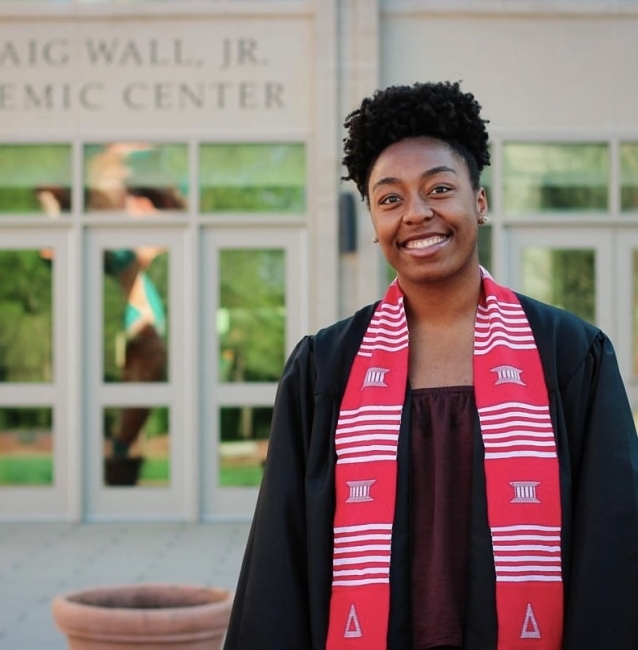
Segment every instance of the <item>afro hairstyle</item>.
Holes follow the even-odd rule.
[[[370,97],[364,99],[360,107],[347,116],[344,125],[348,133],[344,141],[344,156],[342,161],[348,172],[342,179],[354,181],[363,199],[367,199],[367,184],[372,167],[380,154],[389,146],[406,138],[417,137],[431,137],[444,142],[466,161],[473,188],[478,190],[481,170],[490,163],[486,125],[488,121],[480,117],[480,106],[473,94],[461,92],[459,82],[439,82],[417,83],[410,86],[393,86],[377,91]]]

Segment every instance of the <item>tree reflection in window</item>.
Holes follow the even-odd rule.
[[[47,251],[43,250],[0,250],[0,344],[0,382],[50,382],[53,376],[52,325],[53,294],[52,290],[53,262]]]
[[[0,409],[0,486],[48,486],[53,484],[54,477],[53,460],[54,447],[53,432],[53,409],[49,407],[10,407]]]
[[[587,249],[557,249],[529,246],[523,250],[523,293],[560,308],[568,310],[593,324],[596,322],[595,267],[595,251]]]
[[[305,149],[302,144],[265,144],[205,144],[200,147],[200,209],[201,213],[232,212],[300,213],[305,211],[305,194],[306,176]]]
[[[620,147],[621,185],[621,210],[625,212],[638,212],[638,143],[624,143]]]
[[[217,325],[219,337],[219,368],[220,380],[224,382],[277,382],[283,369],[285,346],[285,255],[283,250],[249,249],[225,249],[220,252],[220,303],[217,315]]]
[[[71,208],[72,153],[70,145],[46,144],[0,144],[0,214],[39,214],[43,212],[50,216],[55,217],[69,212]]]
[[[608,211],[609,157],[608,145],[600,143],[532,143],[508,142],[503,145],[503,201],[506,214],[529,214],[539,212],[558,212],[571,211],[604,212]]]

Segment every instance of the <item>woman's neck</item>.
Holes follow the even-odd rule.
[[[400,279],[399,284],[404,292],[406,311],[409,326],[420,327],[431,327],[435,328],[453,326],[468,319],[474,320],[481,293],[481,280],[480,271],[477,265],[475,274],[463,278],[459,281],[451,282],[442,282],[402,286]]]
[[[477,273],[474,279],[466,278],[464,282],[455,287],[430,284],[419,287],[418,291],[410,290],[410,286],[405,294],[410,345],[409,360],[409,375],[410,383],[413,388],[468,385],[473,384],[473,361],[474,335],[476,311],[480,297],[481,285],[480,273],[477,266]]]

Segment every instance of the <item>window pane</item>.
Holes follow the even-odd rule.
[[[621,210],[626,211],[638,211],[638,143],[627,143],[621,145],[620,149],[621,179]]]
[[[220,483],[221,487],[238,486],[258,486],[261,481],[268,445],[268,439],[273,410],[271,407],[225,407],[220,409],[220,430],[221,434],[220,453]]]
[[[608,211],[609,154],[607,144],[506,143],[503,148],[503,196],[505,212],[509,214],[527,214],[537,212],[568,211]]]
[[[571,312],[594,324],[596,316],[595,309],[595,251],[588,249],[579,250],[571,249],[565,250],[531,246],[523,250],[523,293],[547,303]]]
[[[157,247],[147,246],[133,249],[106,250],[103,255],[104,273],[103,309],[104,319],[103,327],[104,337],[104,382],[162,382],[167,380],[167,337],[168,283],[169,266],[168,253]]]
[[[13,408],[0,408],[0,485],[40,486],[53,485],[53,410],[47,407],[31,407]]]
[[[492,225],[483,225],[478,228],[478,243],[479,263],[483,266],[490,272],[492,268]]]
[[[223,212],[262,212],[299,213],[305,211],[305,194],[306,174],[305,147],[301,144],[208,144],[200,147],[200,209],[202,213]]]
[[[170,485],[170,426],[169,409],[165,407],[128,406],[104,408],[104,484],[111,486],[127,486],[164,487]]]
[[[87,211],[123,211],[134,217],[143,217],[162,211],[183,211],[187,209],[188,182],[188,155],[187,146],[183,144],[157,144],[126,142],[107,144],[93,144],[84,146],[84,162],[85,207]]]
[[[52,329],[52,284],[53,276],[51,254],[45,250],[0,250],[0,337],[0,382],[51,382],[53,372]]]
[[[217,315],[220,360],[219,365],[220,380],[224,382],[273,382],[278,380],[283,369],[285,340],[285,256],[283,250],[242,249],[220,251],[220,304]]]
[[[633,311],[632,334],[633,348],[632,352],[633,364],[633,374],[638,376],[638,250],[633,250]]]
[[[0,145],[0,213],[22,214],[27,213],[44,213],[53,217],[69,212],[71,208],[71,145],[35,145]]]

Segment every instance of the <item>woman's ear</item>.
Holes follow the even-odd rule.
[[[488,211],[488,206],[487,195],[484,187],[480,187],[477,192],[476,196],[476,200],[477,210],[480,215],[486,215]]]

